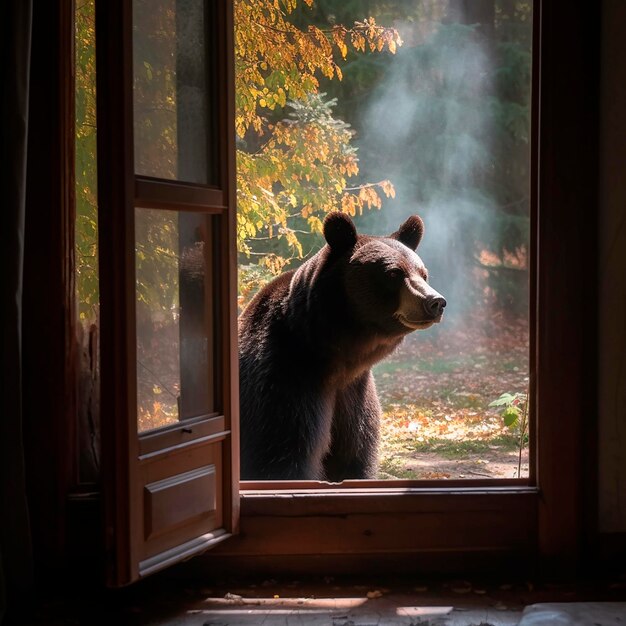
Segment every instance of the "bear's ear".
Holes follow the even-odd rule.
[[[424,231],[424,225],[422,220],[418,215],[413,215],[406,220],[399,228],[396,232],[392,233],[389,237],[397,240],[413,250],[416,250],[422,238]]]
[[[338,211],[333,211],[326,216],[323,226],[323,232],[326,240],[332,251],[341,253],[353,248],[357,241],[357,233],[356,228],[350,217],[346,214]]]

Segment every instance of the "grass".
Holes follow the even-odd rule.
[[[386,478],[390,476],[396,479],[415,479],[415,473],[412,469],[407,469],[400,460],[393,458],[385,458],[381,460],[379,471],[379,478]]]
[[[512,434],[510,435],[499,435],[487,440],[466,440],[458,441],[446,439],[432,438],[422,442],[416,442],[412,445],[412,449],[416,452],[434,452],[442,456],[447,459],[455,459],[464,458],[471,454],[480,454],[495,449],[506,451],[513,451],[518,449],[518,438]]]
[[[418,373],[439,374],[445,374],[473,367],[477,363],[483,362],[486,358],[482,355],[455,355],[451,357],[431,357],[427,359],[420,359],[416,357],[414,360],[398,361],[384,361],[373,368],[374,373],[376,377],[384,377],[385,374],[391,375],[408,371],[413,371]]]

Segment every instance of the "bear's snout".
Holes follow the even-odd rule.
[[[447,304],[446,299],[420,276],[416,274],[412,280],[407,280],[403,286],[400,296],[399,307],[395,315],[406,326],[414,328],[427,328],[433,323],[440,322]]]
[[[424,301],[424,306],[426,313],[434,319],[439,318],[442,316],[447,303],[444,297],[431,295],[427,297]]]

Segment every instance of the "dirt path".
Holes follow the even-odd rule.
[[[386,479],[411,478],[416,479],[470,479],[493,478],[518,478],[518,451],[511,451],[491,449],[487,452],[482,454],[469,453],[462,458],[452,459],[436,452],[423,452],[401,456],[395,461],[387,460],[379,473],[379,478]],[[521,477],[528,477],[528,447],[522,453]]]

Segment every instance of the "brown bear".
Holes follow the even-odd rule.
[[[428,327],[441,320],[446,300],[428,284],[427,270],[415,251],[423,235],[423,221],[417,216],[410,217],[389,237],[358,235],[350,216],[334,211],[326,217],[323,230],[327,245],[299,268],[277,277],[255,296],[240,317],[239,340],[241,399],[241,479],[306,479],[339,482],[346,479],[374,479],[377,469],[381,410],[371,369],[374,364],[390,354],[409,332]]]

